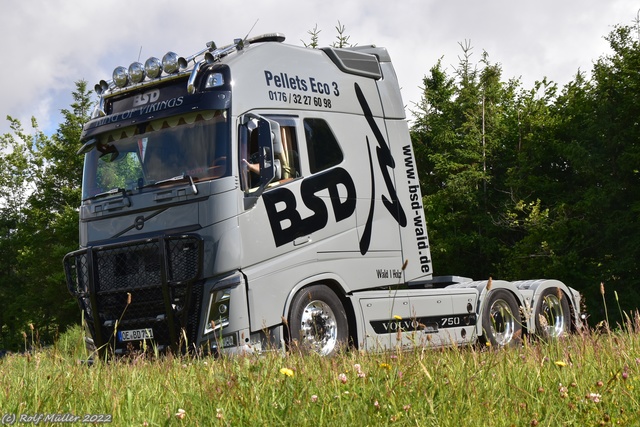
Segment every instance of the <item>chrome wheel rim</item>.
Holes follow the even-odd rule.
[[[510,343],[513,338],[516,327],[515,318],[507,301],[498,298],[490,307],[491,325],[491,332],[498,346],[504,346]]]
[[[565,322],[565,318],[561,302],[557,296],[552,294],[544,297],[541,308],[540,313],[538,313],[540,325],[543,333],[548,337],[559,337],[564,331],[566,327]]]
[[[300,329],[303,345],[307,346],[315,352],[321,355],[327,355],[331,353],[337,345],[338,339],[338,328],[336,318],[331,308],[323,301],[316,300],[310,302],[305,308],[302,314]]]

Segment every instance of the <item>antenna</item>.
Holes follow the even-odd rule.
[[[138,58],[138,63],[140,60],[140,59],[142,51],[142,44],[140,47]]]
[[[249,36],[249,35],[254,28],[257,23],[258,23],[259,19],[260,18],[258,18],[250,29],[245,37],[243,41],[246,41]]]
[[[237,45],[237,49],[240,50],[242,50],[249,36],[249,35],[259,20],[257,18],[255,22],[248,32],[244,39],[238,41]]]

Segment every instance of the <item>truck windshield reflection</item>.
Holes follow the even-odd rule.
[[[180,184],[185,181],[175,177],[188,177],[190,183],[205,180],[215,179],[229,175],[231,170],[229,155],[229,126],[227,110],[213,110],[174,116],[107,132],[93,137],[97,138],[96,149],[89,152],[86,156],[83,180],[83,201],[106,193],[114,189],[123,189],[129,191],[159,186]]]

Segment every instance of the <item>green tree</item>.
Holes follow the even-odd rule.
[[[640,195],[638,165],[640,161],[640,134],[638,129],[640,82],[637,72],[640,61],[636,27],[617,27],[608,37],[613,54],[597,59],[589,81],[582,72],[557,95],[555,85],[537,85],[534,91],[545,90],[535,97],[533,92],[523,97],[523,142],[509,181],[521,209],[512,209],[507,215],[511,215],[520,233],[510,249],[506,248],[501,271],[511,278],[525,275],[557,278],[579,289],[586,298],[594,320],[602,320],[604,313],[598,286],[602,281],[606,287],[619,293],[621,310],[636,309],[640,304],[637,258],[640,254],[640,227],[637,220]],[[610,310],[612,321],[620,320],[620,310]]]
[[[620,301],[623,309],[637,308],[640,304],[640,295],[637,290],[640,283],[638,260],[640,256],[640,225],[637,220],[640,209],[640,143],[639,119],[640,115],[640,47],[638,39],[638,23],[634,26],[618,26],[607,36],[612,54],[599,58],[594,65],[590,84],[585,86],[584,93],[573,94],[563,102],[573,114],[565,119],[566,154],[573,171],[572,183],[573,194],[567,194],[567,200],[571,201],[572,217],[579,219],[571,229],[572,236],[579,236],[579,258],[586,260],[582,271],[589,275],[585,279],[589,285],[585,292],[596,299],[599,282],[604,282],[610,290],[615,290],[623,297]]]
[[[447,75],[439,61],[424,79],[423,98],[416,113],[412,134],[421,175],[426,215],[430,230],[435,267],[438,274],[461,274],[479,279],[496,273],[503,279],[557,278],[584,293],[595,321],[604,316],[598,284],[617,292],[622,310],[636,309],[640,304],[638,260],[640,253],[640,223],[637,219],[640,211],[640,76],[640,50],[637,25],[633,27],[616,27],[607,38],[614,53],[596,60],[590,80],[581,71],[562,90],[544,78],[529,89],[522,88],[519,80],[501,81],[500,65],[490,64],[486,52],[477,66],[471,62],[469,43],[462,45],[463,54],[453,76]]]
[[[346,27],[338,21],[336,28],[335,26],[336,34],[336,40],[330,45],[333,47],[342,48],[352,47],[356,45],[349,43],[350,36],[346,34]],[[307,31],[310,37],[310,41],[308,43],[301,39],[301,41],[305,47],[315,49],[319,48],[319,35],[321,31],[317,28],[317,23],[312,30]]]
[[[439,274],[454,274],[486,277],[492,274],[494,262],[499,250],[492,220],[493,211],[498,201],[491,197],[495,171],[502,167],[500,160],[500,151],[504,145],[503,137],[504,131],[502,122],[504,98],[509,92],[509,88],[500,81],[501,69],[499,65],[490,63],[487,53],[483,53],[480,70],[471,61],[471,46],[467,43],[462,45],[463,55],[453,77],[447,74],[440,61],[433,67],[423,81],[423,97],[419,105],[412,131],[412,138],[416,152],[416,160],[420,170],[426,217],[431,237],[433,258]]]
[[[337,40],[331,45],[337,48],[342,48],[353,47],[354,45],[349,42],[350,36],[345,34],[346,27],[338,21],[338,24],[335,29],[337,33],[336,38]]]
[[[0,172],[0,224],[1,230],[0,251],[0,347],[17,349],[23,340],[22,335],[27,325],[26,310],[23,304],[24,289],[26,282],[18,266],[18,259],[21,248],[21,241],[22,237],[21,228],[25,220],[24,213],[29,193],[33,187],[34,180],[32,152],[36,137],[43,137],[40,133],[29,134],[24,131],[20,122],[12,117],[8,117],[12,133],[8,133],[0,137]],[[37,125],[34,119],[32,124],[36,129]]]
[[[317,28],[317,24],[316,24],[313,29],[307,32],[311,38],[309,43],[307,43],[303,40],[301,40],[304,46],[307,48],[317,49],[319,46],[319,33],[322,31]]]
[[[496,216],[497,222],[502,230],[502,257],[498,270],[501,276],[510,279],[539,278],[550,277],[559,278],[550,266],[554,264],[557,255],[550,246],[551,228],[554,218],[549,209],[561,202],[558,192],[565,181],[562,177],[566,165],[558,151],[558,147],[562,145],[556,138],[556,115],[554,106],[558,86],[544,79],[535,83],[533,88],[529,90],[520,89],[514,93],[513,102],[509,109],[510,151],[502,160],[505,166],[503,177],[502,190],[507,196],[504,200],[503,210]]]
[[[11,119],[13,134],[4,135],[0,140],[6,153],[0,160],[4,179],[0,183],[0,188],[7,201],[2,213],[3,235],[8,237],[0,241],[0,250],[7,255],[6,264],[0,273],[0,285],[4,293],[10,293],[9,298],[3,300],[1,346],[17,349],[22,339],[22,331],[29,333],[32,326],[38,342],[51,344],[59,331],[78,321],[77,306],[67,292],[61,261],[65,254],[78,247],[78,207],[80,203],[80,188],[82,169],[82,158],[76,154],[79,144],[83,124],[88,120],[91,103],[90,94],[84,81],[79,81],[73,94],[74,100],[70,110],[62,110],[64,121],[53,136],[48,137],[38,130],[36,121],[32,120],[32,133],[25,133],[17,120]],[[11,194],[15,197],[5,197]]]

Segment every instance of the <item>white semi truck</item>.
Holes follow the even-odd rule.
[[[241,40],[219,48],[213,42],[186,59],[173,53],[115,69],[112,80],[95,85],[101,101],[84,129],[79,154],[85,155],[80,222],[80,249],[64,257],[68,286],[83,311],[90,346],[117,354],[149,348],[178,352],[190,349],[231,352],[262,351],[296,345],[328,356],[347,345],[374,351],[417,345],[433,346],[460,345],[481,340],[497,346],[516,344],[525,333],[555,337],[581,326],[580,294],[557,280],[503,281],[490,279],[478,281],[455,276],[434,277],[417,170],[397,78],[387,50],[374,46],[310,49],[285,44],[282,34],[277,33]]]

